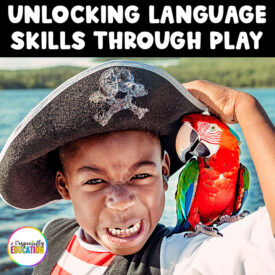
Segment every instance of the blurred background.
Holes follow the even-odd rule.
[[[265,109],[274,124],[275,122],[275,58],[119,58],[0,58],[0,150],[2,149],[9,135],[30,110],[59,85],[65,80],[89,67],[94,66],[111,59],[128,59],[146,63],[163,68],[181,83],[199,79],[204,79],[245,91],[256,97]],[[31,274],[32,269],[16,265],[9,257],[7,251],[7,242],[13,231],[24,226],[32,226],[41,230],[48,221],[60,217],[74,217],[73,210],[70,202],[61,201],[36,210],[24,211],[7,206],[0,198],[0,274]],[[264,204],[256,172],[239,125],[233,125],[233,129],[238,133],[242,141],[241,148],[241,160],[249,169],[251,177],[250,191],[244,209],[254,212]],[[176,222],[175,195],[178,173],[169,178],[169,187],[166,193],[166,206],[161,222],[169,226],[174,226]]]

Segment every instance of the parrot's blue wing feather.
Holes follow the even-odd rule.
[[[185,203],[185,211],[184,211],[186,216],[188,217],[188,216],[190,209],[192,201],[194,189],[194,183],[190,184],[188,189],[186,193],[185,200],[186,200]]]
[[[242,164],[240,164],[238,179],[236,191],[236,202],[234,208],[233,215],[237,215],[240,211],[248,195],[248,192],[250,184],[250,177],[248,169]]]
[[[199,173],[199,168],[198,163],[196,159],[193,159],[189,162],[188,162],[180,174],[177,188],[176,197],[177,219],[177,224],[174,231],[177,233],[187,229],[189,226],[188,217],[191,206],[194,199],[196,190],[198,177]]]

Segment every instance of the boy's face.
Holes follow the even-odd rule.
[[[163,179],[163,175],[169,176],[169,158],[166,153],[162,161],[160,146],[158,139],[144,131],[118,131],[104,136],[93,136],[73,142],[73,152],[61,154],[61,159],[64,169],[64,173],[58,171],[56,178],[57,188],[64,199],[71,199],[77,221],[83,229],[86,240],[91,243],[99,243],[115,254],[124,255],[132,254],[140,250],[148,239],[155,228],[163,212],[164,204],[164,192],[168,187]]]

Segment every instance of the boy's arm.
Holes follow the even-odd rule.
[[[183,84],[194,96],[208,106],[211,113],[213,113],[219,117],[226,123],[239,123],[244,135],[257,172],[263,195],[270,218],[273,235],[275,236],[275,128],[260,104],[252,95],[206,81],[197,80]]]

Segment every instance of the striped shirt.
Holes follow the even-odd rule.
[[[114,259],[115,255],[110,252],[102,246],[98,244],[94,245],[88,243],[83,240],[83,231],[80,227],[73,236],[62,255],[53,269],[51,273],[53,275],[83,274],[94,274],[99,275],[104,273],[111,262]]]

